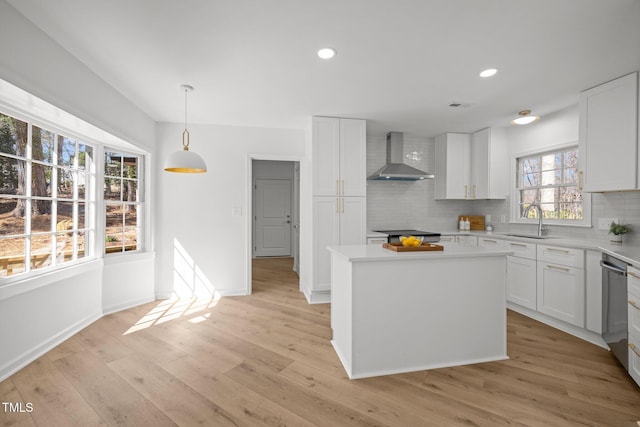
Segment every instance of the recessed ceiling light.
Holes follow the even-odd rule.
[[[494,68],[490,68],[482,71],[479,74],[479,76],[483,78],[487,78],[493,76],[497,73],[498,70]]]
[[[526,125],[536,121],[540,119],[540,117],[538,116],[530,116],[531,110],[523,110],[519,112],[519,117],[511,121],[512,124],[521,125]]]
[[[333,58],[336,54],[336,50],[332,48],[323,48],[319,50],[318,50],[317,54],[319,58],[325,59],[329,59]]]

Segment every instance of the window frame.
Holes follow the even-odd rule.
[[[147,229],[147,206],[145,194],[146,192],[146,170],[145,166],[146,156],[145,154],[126,149],[122,149],[107,145],[103,145],[101,153],[101,173],[99,186],[102,194],[100,198],[102,202],[101,213],[102,226],[101,248],[102,256],[110,258],[140,253],[145,251],[145,233]],[[133,202],[120,200],[116,201],[107,200],[104,196],[104,186],[105,178],[111,176],[106,174],[106,153],[108,152],[119,154],[123,157],[136,157],[138,161],[136,174],[137,188],[137,200]],[[106,222],[107,208],[110,205],[130,205],[137,206],[136,213],[136,228],[138,231],[136,249],[132,250],[126,250],[126,245],[124,240],[122,246],[124,250],[118,251],[108,251],[107,242],[107,226]],[[120,177],[112,177],[124,181],[124,167],[120,167]],[[126,230],[126,220],[123,216],[123,235]],[[121,187],[121,195],[123,190]]]
[[[13,275],[0,277],[0,286],[10,284],[64,269],[97,259],[96,242],[98,233],[96,221],[99,203],[97,199],[95,189],[97,173],[97,155],[100,145],[98,141],[67,128],[38,117],[33,114],[16,109],[4,102],[0,102],[0,113],[27,123],[27,147],[24,157],[9,153],[3,153],[3,157],[18,159],[25,162],[27,187],[24,195],[9,198],[21,199],[25,201],[26,207],[29,211],[29,215],[24,217],[25,223],[23,233],[11,235],[11,238],[21,238],[25,239],[23,254],[24,258],[24,271]],[[75,183],[72,198],[62,197],[57,193],[57,188],[52,188],[50,196],[33,196],[32,191],[32,173],[34,164],[52,168],[51,182],[55,181],[60,170],[70,170],[78,174],[81,170],[76,163],[75,168],[71,168],[56,160],[59,137],[75,140],[75,149],[78,150],[80,144],[91,147],[94,153],[91,168],[87,170],[89,176],[85,182],[86,186],[84,198],[80,198],[78,189]],[[30,205],[33,200],[41,200],[52,201],[52,216],[49,231],[34,231],[26,232],[27,227],[31,228],[32,215],[30,211]],[[35,159],[32,150],[32,138],[34,127],[54,133],[55,142],[51,162]],[[59,203],[85,204],[84,228],[77,227],[78,209],[74,207],[72,219],[75,225],[72,230],[61,231],[57,229],[58,220],[56,211]],[[32,268],[32,248],[29,241],[36,236],[51,236],[52,263],[42,268]],[[59,234],[72,232],[73,255],[71,260],[58,262],[58,254],[53,245]],[[84,256],[78,258],[78,235],[81,231],[85,233],[84,248]],[[56,218],[55,227],[53,218]]]
[[[574,148],[578,151],[578,168],[581,162],[580,157],[578,141],[572,141],[567,143],[544,147],[529,151],[516,153],[512,154],[510,161],[511,180],[510,215],[510,222],[520,224],[538,224],[538,218],[524,218],[520,217],[519,198],[520,197],[518,183],[519,176],[518,165],[518,159],[539,155],[546,155]],[[576,227],[591,227],[591,194],[581,189],[581,183],[578,181],[578,188],[582,191],[583,203],[583,218],[579,220],[571,219],[543,219],[543,224],[548,225]]]

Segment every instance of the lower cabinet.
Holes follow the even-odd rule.
[[[638,385],[640,385],[640,270],[629,265],[627,274],[628,304],[628,319],[629,373]]]
[[[537,311],[582,328],[585,328],[585,287],[584,264],[585,251],[580,249],[568,248],[545,245],[538,245],[537,250],[537,291]]]
[[[366,232],[366,197],[332,197],[318,196],[313,198],[314,244],[314,276],[313,291],[326,291],[331,289],[331,265],[330,254],[326,246],[337,245],[362,244],[367,243]]]
[[[574,325],[581,327],[585,326],[585,315],[584,311],[585,305],[585,285],[583,269],[545,262],[537,261],[537,311]]]
[[[514,303],[536,311],[537,304],[536,275],[536,260],[512,256],[508,256],[507,263],[507,282],[506,297],[507,301]]]

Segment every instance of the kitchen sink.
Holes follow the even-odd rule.
[[[530,234],[529,234],[508,233],[504,235],[506,236],[513,237],[527,238],[536,239],[552,239],[555,237],[547,236],[542,236]]]

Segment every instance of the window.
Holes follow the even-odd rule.
[[[584,223],[588,216],[588,201],[584,197],[579,185],[578,156],[578,148],[574,146],[540,154],[529,155],[517,158],[516,213],[517,220],[525,220],[531,218],[537,218],[537,210],[528,208],[534,203],[541,208],[543,218],[557,224]]]
[[[105,253],[111,253],[138,250],[142,249],[142,224],[143,206],[141,194],[141,156],[116,152],[106,151],[104,161],[104,195],[106,224],[105,237]]]
[[[95,237],[95,198],[92,189],[95,185],[94,148],[72,136],[34,124],[0,112],[0,277],[6,277],[68,263],[91,255],[92,241]]]

